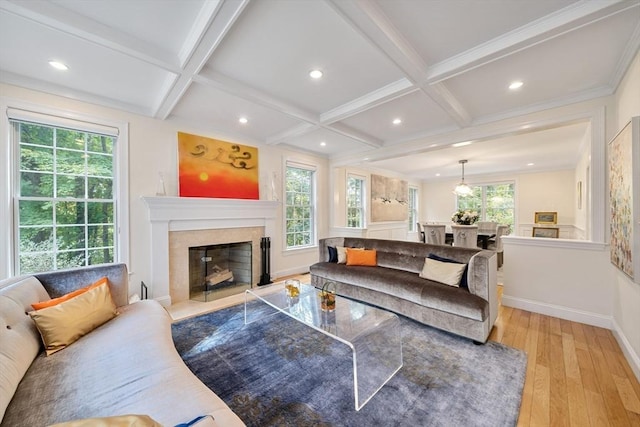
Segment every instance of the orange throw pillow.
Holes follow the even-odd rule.
[[[370,250],[356,249],[346,248],[346,265],[373,266],[377,266],[377,251],[374,249]]]
[[[107,282],[107,278],[103,277],[94,283],[85,287],[76,290],[57,298],[51,299],[47,301],[40,302],[31,304],[34,309],[39,310],[45,308],[54,306],[66,301],[72,298],[82,294]]]

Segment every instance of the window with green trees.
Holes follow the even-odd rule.
[[[347,227],[359,228],[363,228],[365,223],[364,219],[365,213],[364,197],[365,183],[364,178],[355,176],[348,176],[347,181]]]
[[[492,184],[472,186],[473,192],[470,196],[457,196],[457,204],[459,210],[474,210],[478,212],[480,221],[494,221],[500,224],[504,224],[509,225],[513,228],[515,221],[515,215],[514,208],[515,204],[514,195],[514,183],[503,183],[501,184]]]
[[[293,249],[312,245],[315,241],[315,215],[314,211],[315,193],[315,172],[314,168],[290,164],[287,164],[285,185],[286,187],[286,214],[285,218],[286,240],[286,245],[287,249]]]
[[[116,203],[114,196],[114,155],[115,137],[71,129],[20,121],[11,120],[12,135],[18,155],[17,186],[15,194],[16,271],[20,274],[114,262],[116,255],[116,227],[115,223]]]

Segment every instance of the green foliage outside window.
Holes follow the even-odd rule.
[[[513,228],[515,221],[515,213],[514,208],[515,204],[514,195],[514,183],[506,183],[504,184],[498,184],[478,186],[472,186],[473,192],[471,195],[465,197],[459,196],[457,200],[458,206],[458,210],[474,210],[478,212],[481,221],[494,221],[500,224],[510,225]]]
[[[303,247],[311,245],[314,241],[313,192],[313,179],[314,171],[306,169],[288,166],[286,170],[286,228],[285,232],[286,236],[286,244],[287,248]]]
[[[360,228],[364,227],[364,179],[349,176],[347,180],[347,227]]]
[[[115,225],[114,166],[113,149],[116,138],[79,131],[22,122],[12,122],[14,133],[18,139],[19,159],[19,182],[17,230],[18,244],[18,269],[21,274],[111,262],[115,261]]]

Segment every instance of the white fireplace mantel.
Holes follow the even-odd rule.
[[[149,287],[150,296],[165,306],[171,305],[169,274],[169,232],[176,231],[238,228],[247,227],[264,227],[266,236],[272,236],[275,231],[275,222],[279,201],[228,199],[190,198],[157,196],[159,197],[141,197],[148,208],[149,219],[151,226],[150,242],[151,260],[151,273]]]

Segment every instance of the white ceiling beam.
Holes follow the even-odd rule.
[[[163,98],[156,109],[155,117],[163,120],[167,118],[192,83],[193,79],[200,71],[228,33],[245,8],[248,4],[250,0],[222,0],[219,6],[215,7],[215,16],[208,20],[210,24],[204,31],[201,37],[190,36],[190,40],[191,44],[195,38],[198,40],[194,48],[186,50],[191,50],[191,54],[185,64],[181,74],[169,91]]]
[[[344,136],[371,147],[378,148],[382,147],[384,145],[383,141],[368,134],[355,130],[344,124],[340,123],[335,123],[330,126],[321,126],[328,130],[338,134]]]
[[[55,4],[49,1],[39,0],[24,1],[20,2],[5,0],[0,3],[0,9],[50,28],[89,42],[112,50],[153,65],[176,74],[180,72],[177,58],[168,51],[139,39],[129,36],[99,22],[92,20],[73,11]]]
[[[246,100],[255,104],[261,105],[291,117],[314,125],[319,123],[318,117],[314,114],[294,106],[271,95],[242,83],[229,77],[217,72],[207,71],[206,76],[202,74],[194,77],[195,82],[209,86]]]
[[[417,52],[401,33],[390,21],[378,5],[374,2],[366,0],[356,0],[347,2],[339,0],[326,0],[344,20],[367,39],[400,69],[410,81],[419,86],[422,91],[436,102],[458,125],[463,127],[471,123],[471,117],[458,101],[454,100],[453,96],[449,93],[447,97],[442,97],[442,89],[436,90],[425,84],[427,77],[428,66]]]
[[[222,5],[222,0],[208,0],[210,1],[205,1],[194,22],[178,54],[179,61],[181,67],[185,67],[189,59],[196,49],[201,39],[204,35],[214,19]]]
[[[530,47],[628,9],[638,5],[620,0],[603,0],[601,1],[579,1],[544,17],[518,28],[452,57],[433,65],[428,69],[426,83],[435,84],[478,67],[513,54]]]
[[[306,123],[302,123],[300,124],[280,133],[267,138],[266,143],[268,145],[277,145],[298,137],[318,129],[320,126],[316,124]]]
[[[326,125],[342,120],[390,101],[399,97],[406,95],[419,89],[412,84],[408,79],[404,78],[390,84],[335,108],[320,115],[320,122]]]

